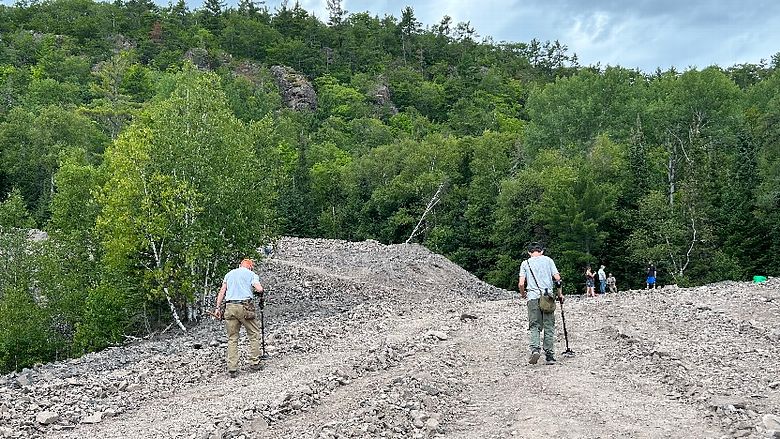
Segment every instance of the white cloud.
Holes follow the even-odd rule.
[[[608,34],[612,33],[612,29],[608,28],[611,24],[609,14],[602,12],[596,12],[588,15],[575,18],[573,24],[567,32],[569,38],[574,42],[578,42],[578,44],[594,46],[600,44],[605,38],[609,38]]]

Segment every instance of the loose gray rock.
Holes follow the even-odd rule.
[[[23,373],[16,377],[16,383],[20,386],[29,386],[31,385],[31,381],[29,376],[28,375]]]
[[[447,340],[449,337],[445,332],[441,331],[430,331],[425,335],[427,336],[431,336],[441,341]]]
[[[250,422],[249,431],[256,432],[263,432],[267,430],[269,426],[265,418],[259,417]]]
[[[44,411],[36,415],[36,422],[43,425],[47,425],[52,424],[59,421],[60,417],[57,413],[49,411]]]
[[[93,424],[100,423],[103,419],[103,413],[101,412],[96,412],[82,419],[81,423],[84,424]]]
[[[710,407],[717,409],[719,408],[723,410],[746,409],[746,403],[744,400],[736,398],[720,396],[710,398]]]
[[[780,417],[770,414],[765,414],[762,418],[763,424],[766,429],[771,430],[780,431]]]
[[[438,430],[440,427],[440,421],[436,418],[430,418],[425,421],[425,428],[428,430]]]
[[[294,437],[430,438],[454,430],[464,437],[507,437],[512,430],[521,437],[533,419],[516,407],[537,403],[522,386],[531,381],[546,391],[589,431],[603,431],[603,437],[626,437],[695,431],[706,437],[764,436],[769,430],[762,422],[764,413],[780,413],[775,391],[766,378],[779,376],[780,347],[765,338],[779,326],[780,278],[757,287],[747,283],[714,284],[695,289],[623,291],[606,300],[571,297],[565,302],[569,337],[578,356],[559,359],[560,368],[537,370],[527,368],[526,316],[514,293],[487,285],[448,260],[416,244],[384,245],[375,241],[353,242],[285,237],[274,244],[274,254],[259,263],[262,281],[267,290],[265,316],[266,341],[274,354],[262,372],[250,373],[246,362],[248,347],[243,334],[239,347],[241,359],[238,379],[228,381],[225,366],[225,323],[207,319],[181,336],[176,330],[76,358],[27,370],[30,385],[20,386],[15,373],[0,377],[0,423],[13,437],[79,439],[99,431],[112,439],[240,437]],[[639,385],[638,404],[627,398],[618,406],[604,407],[603,425],[595,422],[589,407],[561,398],[570,375],[583,379],[579,386],[610,384],[630,393]],[[628,427],[612,420],[627,404],[638,423]],[[60,420],[48,425],[35,422],[42,411],[58,413]],[[457,322],[462,309],[479,316],[479,325]],[[98,425],[81,425],[81,420],[99,413],[103,415]],[[772,300],[753,307],[756,288]],[[556,329],[556,350],[564,348],[560,320]],[[496,395],[509,397],[496,406],[489,404]],[[204,341],[203,349],[193,349],[194,341]],[[213,306],[214,294],[204,300]]]

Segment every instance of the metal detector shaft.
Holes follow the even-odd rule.
[[[574,353],[575,352],[570,349],[569,344],[568,333],[566,325],[565,314],[564,310],[563,301],[564,300],[560,299],[561,309],[561,316],[563,324],[564,333],[566,346],[566,351],[563,352],[563,355],[573,355]]]
[[[261,321],[261,340],[262,354],[261,358],[267,358],[266,349],[265,339],[264,316],[264,289],[260,295],[260,299]]]

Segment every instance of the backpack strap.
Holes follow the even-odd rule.
[[[534,280],[537,285],[537,287],[542,293],[541,287],[538,282],[537,278],[535,277],[534,273],[531,268],[530,263],[530,258],[525,261],[532,276]]]

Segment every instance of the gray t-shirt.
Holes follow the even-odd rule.
[[[255,281],[259,283],[259,276],[252,271],[244,267],[239,267],[232,270],[226,274],[223,281],[227,284],[227,291],[225,296],[225,300],[240,300],[251,299],[253,296],[253,290],[252,285]]]
[[[542,255],[540,256],[532,257],[522,263],[520,269],[520,276],[526,277],[527,285],[527,296],[528,300],[539,299],[544,289],[548,289],[550,292],[554,292],[553,275],[558,274],[559,272],[553,260],[546,256]],[[530,270],[534,271],[532,275]]]
[[[601,282],[602,281],[606,280],[607,277],[605,272],[603,268],[602,270],[601,267],[598,271],[598,278]]]

